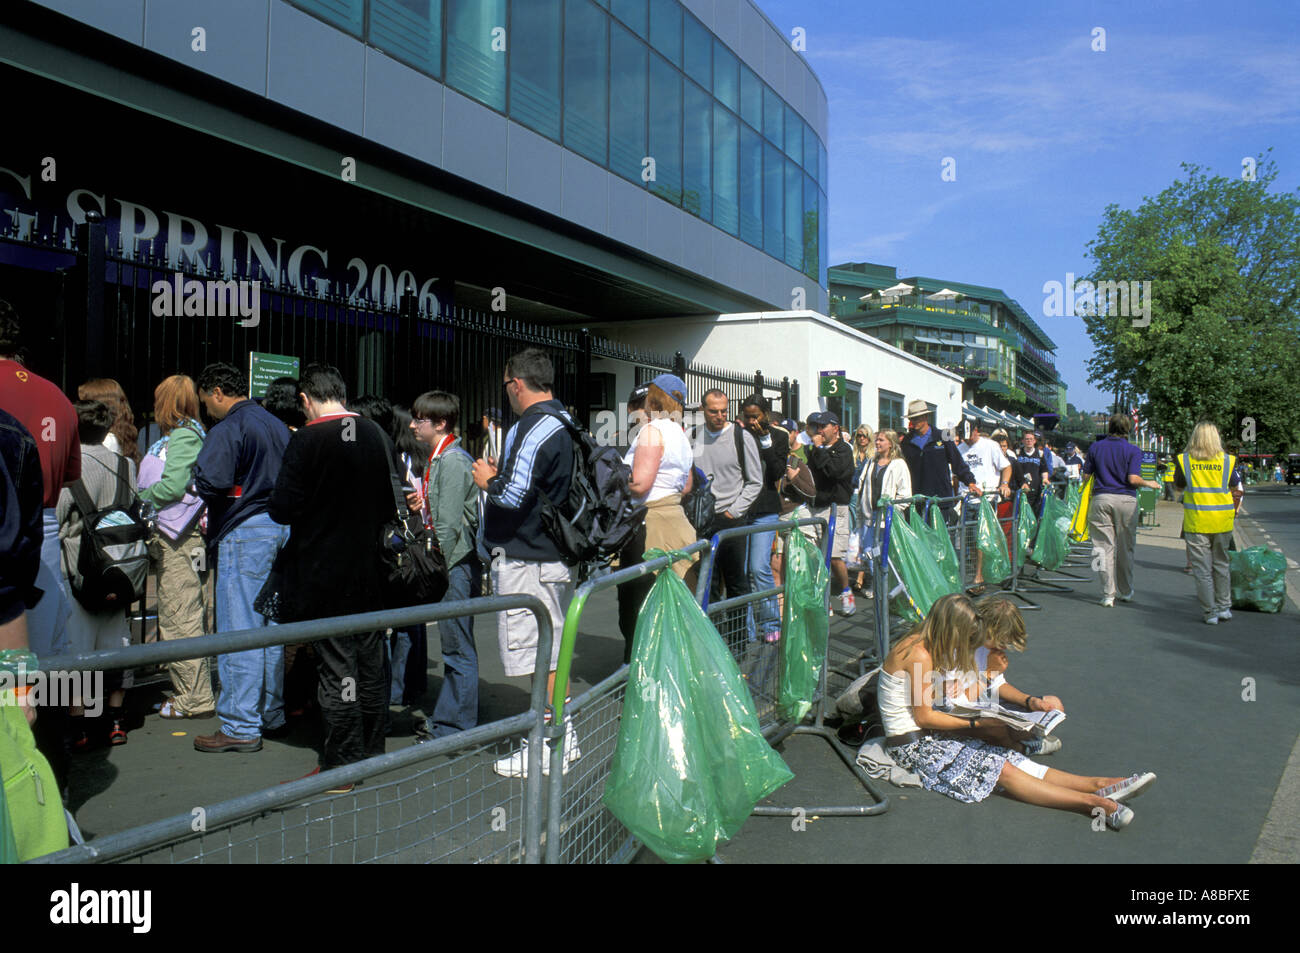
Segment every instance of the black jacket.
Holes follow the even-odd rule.
[[[855,467],[852,448],[842,437],[834,445],[820,447],[810,446],[808,450],[809,466],[813,474],[817,490],[814,506],[820,509],[832,504],[841,505],[846,504],[852,499],[852,486]]]
[[[931,427],[927,434],[927,440],[923,449],[916,446],[910,434],[902,440],[903,457],[909,468],[914,494],[941,497],[954,496],[951,477],[954,473],[964,486],[976,482],[968,466],[958,451],[956,442],[943,439],[940,433]]]
[[[754,437],[759,445],[759,451],[763,467],[762,488],[748,515],[752,517],[781,512],[781,496],[779,492],[779,485],[786,472],[786,464],[789,453],[789,433],[782,428],[770,425],[768,432],[770,438],[770,446],[764,447],[762,438]]]

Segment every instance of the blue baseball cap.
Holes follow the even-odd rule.
[[[685,404],[687,389],[683,379],[671,373],[663,373],[654,378],[651,383],[679,402]]]

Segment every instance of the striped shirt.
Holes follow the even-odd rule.
[[[542,528],[540,493],[544,493],[558,505],[567,499],[572,472],[573,441],[562,423],[547,411],[567,415],[560,400],[552,399],[529,407],[507,433],[502,450],[502,462],[498,475],[489,482],[484,517],[484,543],[490,553],[499,548],[510,558],[543,562],[560,561],[560,553]]]

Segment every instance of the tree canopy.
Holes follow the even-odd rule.
[[[1096,238],[1086,246],[1094,266],[1090,281],[1151,281],[1149,326],[1145,316],[1115,314],[1104,305],[1082,314],[1096,350],[1089,363],[1090,380],[1138,407],[1158,432],[1181,444],[1199,419],[1215,420],[1227,440],[1258,440],[1262,450],[1300,446],[1300,243],[1300,190],[1290,193],[1269,190],[1279,171],[1266,153],[1258,158],[1253,181],[1211,175],[1197,165],[1183,163],[1185,177],[1131,211],[1108,205]]]

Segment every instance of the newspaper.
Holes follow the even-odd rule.
[[[1064,712],[1057,710],[1034,712],[1008,708],[990,700],[971,701],[963,697],[949,699],[949,705],[943,710],[947,713],[962,718],[990,718],[998,720],[1017,730],[1031,732],[1037,736],[1044,736],[1050,733],[1067,718]]]

